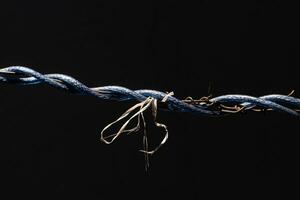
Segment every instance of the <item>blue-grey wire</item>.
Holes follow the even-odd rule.
[[[62,74],[42,74],[30,68],[21,66],[12,66],[6,68],[0,69],[0,82],[13,84],[26,85],[45,83],[56,88],[77,94],[94,96],[104,100],[129,101],[134,101],[141,102],[150,97],[151,97],[160,101],[168,94],[166,93],[154,90],[143,89],[141,90],[131,90],[127,88],[119,86],[107,86],[90,88],[72,77]],[[244,108],[245,111],[256,107],[282,112],[296,116],[300,115],[296,110],[300,108],[300,99],[286,95],[275,94],[259,97],[255,97],[244,95],[240,95],[224,95],[209,99],[209,102],[215,104],[234,105],[238,105]],[[191,104],[178,99],[173,96],[169,96],[165,102],[168,111],[184,112],[209,116],[220,116],[224,113],[220,110],[216,109],[208,104]],[[19,77],[24,76],[26,77]]]

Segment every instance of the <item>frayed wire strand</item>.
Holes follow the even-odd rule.
[[[149,97],[147,99],[133,106],[126,111],[116,120],[112,122],[105,127],[103,129],[100,134],[101,136],[100,138],[102,142],[107,143],[105,144],[110,144],[116,139],[123,133],[127,133],[130,134],[130,133],[139,131],[141,127],[140,122],[141,120],[143,123],[143,150],[140,150],[140,152],[143,152],[145,157],[145,165],[146,171],[149,167],[149,155],[151,155],[155,153],[161,146],[165,144],[168,138],[168,130],[166,125],[157,122],[157,112],[158,108],[157,103],[157,99],[156,99]],[[146,126],[146,122],[143,114],[150,106],[151,108],[153,119],[153,121],[156,127],[164,129],[165,135],[163,139],[159,145],[152,150],[148,150],[148,140]],[[104,136],[105,131],[115,124],[128,116],[133,112],[136,110],[137,109],[139,110],[129,118],[121,127],[117,132],[117,133],[110,134],[106,136]],[[126,129],[129,124],[136,117],[138,122],[137,122],[136,126],[130,129]],[[170,96],[174,94],[173,92],[169,92],[162,100],[162,102],[165,102],[168,98]],[[108,139],[108,138],[113,138],[109,140]]]
[[[173,112],[178,112],[189,113],[202,116],[217,117],[231,114],[244,113],[248,111],[252,111],[265,113],[267,111],[275,111],[285,113],[293,116],[300,117],[300,99],[293,97],[294,90],[287,95],[274,94],[257,97],[247,95],[235,94],[231,94],[223,95],[212,98],[211,95],[196,99],[189,97],[183,100],[178,99],[173,96],[174,92],[168,93],[147,89],[133,90],[120,86],[89,87],[70,76],[62,74],[42,74],[30,68],[22,66],[10,66],[0,70],[0,83],[8,84],[23,85],[46,84],[55,88],[68,92],[82,95],[93,96],[103,100],[130,102],[134,101],[138,103],[130,108],[125,112],[116,120],[105,127],[101,132],[101,141],[106,144],[110,144],[123,133],[130,133],[139,131],[141,128],[141,120],[144,129],[143,134],[143,150],[139,150],[145,154],[146,167],[150,165],[148,156],[156,152],[168,139],[168,133],[167,126],[156,121],[157,111],[161,110]],[[164,129],[165,135],[160,144],[152,150],[149,150],[144,111],[151,107],[154,124],[158,127]],[[116,133],[105,135],[105,133],[112,125],[128,117],[129,118]],[[131,120],[137,118],[137,123],[135,127],[131,128],[127,128]],[[129,117],[137,108],[139,110],[130,117]]]

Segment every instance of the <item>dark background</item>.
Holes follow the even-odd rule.
[[[175,97],[182,98],[189,96],[197,98],[207,95],[209,82],[213,87],[213,96],[236,93],[256,96],[274,93],[287,94],[293,89],[300,91],[297,69],[299,65],[299,32],[297,28],[298,19],[296,7],[277,1],[243,1],[231,2],[201,1],[197,3],[182,1],[99,1],[95,3],[83,1],[76,3],[69,1],[10,1],[6,5],[0,4],[0,66],[23,65],[44,73],[63,73],[73,76],[89,86],[120,85],[133,89],[147,88],[175,92]],[[5,187],[0,188],[12,196],[65,197],[131,198],[152,199],[156,198],[212,199],[223,197],[234,199],[244,199],[248,197],[258,199],[279,199],[280,192],[281,140],[283,135],[299,131],[299,119],[279,113],[251,113],[214,119],[186,114],[159,112],[159,121],[168,125],[170,137],[167,143],[151,158],[149,171],[145,173],[143,154],[137,151],[142,147],[142,135],[124,136],[111,145],[105,145],[99,141],[100,131],[133,104],[101,101],[95,98],[62,93],[46,85],[18,86],[0,84],[0,157],[1,161],[0,180]],[[159,142],[161,132],[151,126],[149,132],[152,146]]]

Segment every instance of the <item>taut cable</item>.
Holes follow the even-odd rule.
[[[194,99],[191,97],[181,100],[174,97],[174,92],[168,93],[148,89],[132,90],[119,86],[89,87],[70,76],[62,74],[42,74],[30,68],[21,66],[12,66],[6,68],[0,69],[0,82],[8,84],[24,85],[41,84],[47,84],[55,88],[68,92],[83,95],[94,96],[102,100],[127,101],[134,101],[138,103],[129,109],[116,120],[109,124],[101,131],[100,138],[103,143],[110,144],[123,133],[130,133],[139,131],[141,128],[141,120],[144,131],[143,140],[143,150],[140,151],[145,154],[146,166],[146,170],[149,165],[149,160],[148,156],[156,152],[168,139],[168,133],[167,126],[156,121],[156,118],[158,110],[174,112],[179,112],[190,113],[205,116],[217,117],[232,114],[242,113],[250,111],[260,112],[271,111],[276,111],[299,117],[300,115],[300,99],[292,96],[294,91],[287,95],[275,94],[267,95],[259,97],[247,96],[249,95],[232,94],[219,96],[212,98],[211,96]],[[146,131],[146,124],[143,113],[150,107],[152,111],[153,121],[156,126],[164,129],[165,135],[160,144],[152,150],[148,150],[148,141]],[[110,134],[106,136],[104,134],[106,130],[116,123],[127,117],[129,118],[116,133]],[[137,119],[137,123],[134,128],[126,129],[132,119]]]

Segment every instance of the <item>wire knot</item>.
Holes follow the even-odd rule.
[[[158,123],[156,119],[157,117],[158,106],[157,105],[157,99],[152,97],[148,97],[147,99],[133,106],[123,113],[120,117],[103,128],[101,132],[101,141],[106,144],[110,144],[122,134],[125,133],[129,134],[134,132],[138,132],[143,126],[143,149],[139,151],[144,153],[145,157],[145,165],[146,171],[149,166],[149,156],[155,153],[161,146],[165,144],[168,138],[168,130],[166,124]],[[148,140],[146,128],[146,123],[144,113],[147,109],[151,109],[154,125],[159,128],[163,128],[165,133],[164,137],[160,143],[160,144],[156,146],[153,150],[149,150],[148,144]],[[127,117],[129,118],[120,128],[116,133],[105,135],[105,131],[118,122]],[[136,118],[138,123],[132,128],[127,128],[130,122]],[[173,95],[175,93],[171,92],[165,95],[161,102],[166,102],[169,96]],[[136,111],[130,118],[129,115],[133,112]],[[143,125],[141,127],[141,121]]]

